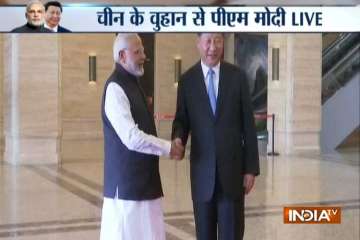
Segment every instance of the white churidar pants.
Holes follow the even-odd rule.
[[[151,200],[138,201],[106,198],[104,198],[102,213],[100,240],[165,240],[165,232],[162,205],[162,198]]]

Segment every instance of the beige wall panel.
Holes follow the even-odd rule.
[[[58,141],[59,137],[59,77],[58,79],[59,67],[58,62],[59,56],[57,35],[46,34],[38,35],[25,34],[21,35],[10,35],[4,35],[4,98],[3,111],[4,109],[4,133],[6,141],[6,147],[4,155],[5,161],[16,164],[58,163],[59,155]]]
[[[321,57],[322,47],[322,39],[321,34],[269,34],[269,57],[268,62],[269,66],[268,97],[268,113],[276,113],[276,124],[275,128],[277,136],[275,134],[275,146],[278,146],[278,151],[282,153],[291,153],[299,151],[319,151],[319,133],[321,126],[321,67],[322,61]],[[280,74],[279,81],[272,81],[272,63],[271,48],[280,48],[280,61],[279,68]],[[267,123],[271,132],[271,120]],[[271,147],[271,138],[270,143],[267,147]]]
[[[176,106],[177,89],[174,85],[174,58],[179,56],[182,60],[182,74],[191,66],[199,60],[199,55],[196,46],[196,41],[197,37],[196,34],[178,34],[173,33],[171,34],[156,34],[155,41],[155,81],[154,85],[155,97],[155,112],[161,114],[175,114]],[[157,127],[159,136],[170,140],[172,120],[162,120],[157,122]]]
[[[4,79],[3,72],[3,67],[4,69],[3,60],[3,52],[4,48],[3,41],[3,34],[0,34],[0,161],[4,160],[3,159],[4,144],[3,123],[3,90],[3,84],[4,82],[3,77]]]
[[[9,122],[5,120],[9,113],[10,115],[10,101],[6,101],[11,97],[8,89],[10,88],[10,84],[8,80],[11,76],[11,72],[9,67],[8,65],[10,58],[12,58],[11,46],[11,42],[9,38],[10,34],[2,34],[3,38],[3,59],[2,57],[4,69],[3,70],[3,100],[2,104],[3,112],[3,127],[4,131],[3,132],[5,138],[6,131],[9,129]],[[6,55],[6,59],[5,61],[5,57]]]
[[[295,49],[294,64],[294,75],[296,79],[294,83],[294,87],[296,90],[294,93],[294,117],[294,125],[293,129],[296,131],[313,131],[315,133],[320,130],[321,124],[321,74],[322,54],[321,56],[322,48],[322,36],[319,34],[295,34],[296,39],[294,45]],[[300,144],[307,144],[303,141],[296,141]]]
[[[61,50],[62,57],[61,61],[62,69],[61,67],[62,103],[62,117],[65,119],[89,119],[100,119],[99,113],[101,97],[104,83],[108,76],[110,75],[113,68],[112,47],[114,36],[114,34],[72,34],[70,35],[62,35]],[[89,54],[95,53],[97,57],[97,81],[96,85],[89,84],[89,70],[88,68]]]
[[[20,99],[19,105],[20,109],[20,130],[22,135],[43,136],[57,136],[58,130],[58,84],[58,51],[57,46],[52,44],[57,44],[57,36],[46,35],[42,36],[38,35],[36,36],[22,36],[19,40],[19,53],[21,53],[19,59],[19,75],[20,83],[19,87]],[[40,47],[33,47],[35,41]]]
[[[85,161],[91,159],[103,160],[103,141],[101,117],[100,110],[102,93],[104,84],[113,69],[112,47],[115,34],[71,34],[71,35],[61,35],[61,87],[62,91],[61,95],[62,113],[62,161]],[[97,58],[97,80],[96,84],[89,84],[89,70],[88,68],[89,54],[96,54]]]

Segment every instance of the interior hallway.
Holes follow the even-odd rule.
[[[246,224],[245,239],[274,240],[297,239],[360,240],[359,231],[360,199],[359,186],[359,154],[358,149],[346,151],[338,155],[333,154],[324,156],[316,155],[279,156],[274,158],[270,157],[261,157],[261,174],[258,178],[253,192],[246,199]],[[74,161],[61,166],[51,165],[14,166],[4,163],[0,167],[0,239],[33,240],[54,239],[59,240],[78,239],[90,240],[99,238],[100,221],[101,217],[103,165],[101,161],[83,162]],[[189,178],[189,164],[188,159],[178,162],[162,158],[160,162],[160,168],[165,197],[163,203],[168,240],[188,240],[195,239]],[[283,224],[283,206],[292,204],[329,205],[342,206],[342,223],[338,225],[289,225]]]

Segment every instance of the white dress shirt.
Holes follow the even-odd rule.
[[[58,32],[58,25],[53,28],[52,28],[45,23],[44,26],[46,28],[54,32]]]
[[[214,87],[216,98],[218,97],[219,80],[220,66],[220,62],[215,66],[210,68],[214,71]],[[204,79],[206,87],[207,92],[208,92],[209,80],[210,75],[208,74],[209,68],[208,66],[204,64],[202,60],[201,61],[201,65],[204,77]]]
[[[141,240],[165,240],[165,232],[162,207],[162,198],[138,201],[118,199],[117,195],[113,198],[104,198],[102,213],[102,218],[100,236],[100,240],[130,240],[134,239]],[[130,109],[130,103],[123,89],[117,84],[113,82],[107,85],[105,101],[105,113],[111,124],[124,145],[130,150],[148,154],[163,156],[169,156],[171,146],[171,142],[156,137],[146,133],[139,129],[132,116]]]

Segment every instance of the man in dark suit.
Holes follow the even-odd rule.
[[[245,74],[235,66],[221,60],[223,55],[224,41],[223,35],[218,33],[203,33],[198,36],[197,46],[202,59],[182,75],[178,88],[176,115],[173,124],[172,139],[186,144],[188,136],[191,133],[190,171],[192,194],[197,240],[238,240],[243,239],[244,229],[244,195],[250,192],[255,182],[255,178],[259,173],[259,163],[256,133],[248,86]]]
[[[11,33],[51,33],[52,31],[48,29],[44,28],[44,15],[45,11],[44,6],[40,1],[36,0],[32,0],[27,4],[26,9],[25,16],[28,22],[24,25],[16,28],[11,31]]]
[[[61,18],[62,11],[63,11],[61,3],[57,1],[50,1],[45,4],[45,27],[53,31],[54,32],[62,33],[66,33],[71,32],[71,31],[59,25]]]

